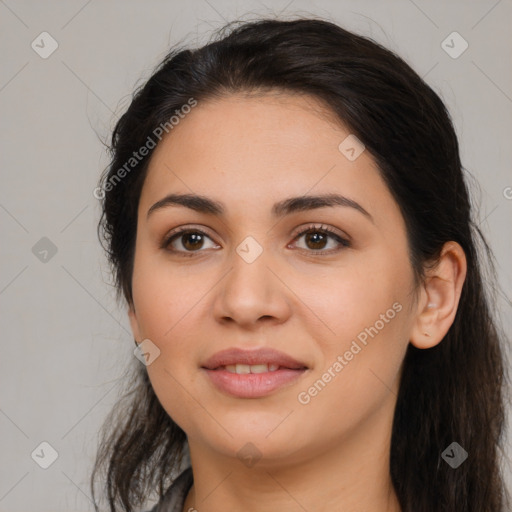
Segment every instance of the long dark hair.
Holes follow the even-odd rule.
[[[492,312],[496,298],[495,271],[490,249],[471,214],[469,193],[460,159],[457,138],[449,115],[441,99],[401,58],[370,39],[356,35],[328,21],[316,19],[264,20],[232,23],[222,29],[213,41],[197,49],[173,49],[146,83],[138,89],[128,109],[115,125],[111,147],[112,160],[100,183],[103,212],[98,228],[111,264],[119,296],[132,304],[131,286],[138,203],[151,152],[131,168],[126,166],[135,150],[158,139],[159,127],[173,130],[169,120],[192,99],[197,102],[234,93],[279,90],[311,95],[324,102],[343,124],[362,141],[373,156],[405,219],[412,267],[419,283],[428,262],[436,261],[445,242],[459,242],[467,258],[467,274],[455,319],[443,341],[431,349],[419,350],[409,343],[404,362],[392,431],[390,473],[403,512],[504,512],[510,503],[500,466],[504,459],[505,395],[509,384],[503,335]],[[163,409],[153,391],[145,367],[136,361],[135,383],[105,424],[91,483],[92,495],[101,468],[107,473],[102,482],[112,512],[120,505],[128,512],[141,505],[151,492],[161,495],[173,479],[172,471],[181,465],[186,436]],[[468,459],[455,470],[440,456],[455,440],[468,454]],[[484,274],[483,260],[488,261],[489,275]]]

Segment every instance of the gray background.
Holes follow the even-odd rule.
[[[100,206],[92,194],[100,173],[108,161],[100,139],[107,139],[115,121],[127,106],[134,87],[147,77],[172,44],[184,39],[198,45],[227,20],[279,12],[284,16],[314,13],[373,38],[399,54],[439,93],[450,109],[460,140],[463,163],[480,184],[481,191],[475,190],[479,222],[495,253],[501,287],[499,307],[507,334],[512,331],[509,299],[512,291],[510,219],[512,210],[512,79],[511,38],[512,1],[508,0],[429,2],[425,0],[365,1],[250,1],[190,0],[186,1],[122,1],[76,0],[64,2],[0,0],[0,35],[3,63],[0,73],[1,168],[0,217],[2,229],[0,289],[2,352],[0,359],[0,512],[42,511],[49,512],[93,510],[89,496],[88,480],[94,456],[98,429],[122,388],[117,382],[129,364],[140,364],[134,357],[125,309],[116,305],[105,260],[95,234]],[[45,440],[58,452],[58,457],[48,469],[41,469],[30,454]],[[30,45],[45,30],[60,46],[45,60]],[[455,30],[470,44],[458,58],[452,58],[441,44]],[[452,53],[461,49],[461,41],[448,39]],[[39,449],[39,461],[48,460],[51,452]],[[507,468],[509,487],[512,478]],[[47,38],[43,48],[50,48]]]

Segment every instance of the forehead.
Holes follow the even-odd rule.
[[[309,192],[322,193],[338,192],[364,203],[371,209],[373,203],[387,201],[387,207],[397,208],[369,151],[364,151],[354,160],[349,160],[340,150],[340,145],[351,136],[350,130],[337,120],[324,104],[312,97],[281,92],[255,95],[235,94],[218,99],[201,102],[188,114],[184,116],[158,145],[152,156],[143,190],[140,205],[146,210],[166,193],[175,192],[207,195],[256,209],[286,197],[303,195]]]

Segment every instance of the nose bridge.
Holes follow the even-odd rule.
[[[287,300],[284,286],[273,274],[268,268],[273,266],[270,260],[271,250],[265,249],[253,236],[248,236],[234,248],[229,257],[229,264],[230,270],[221,284],[220,292],[216,297],[214,309],[215,316],[220,320],[229,318],[238,323],[248,325],[255,323],[262,318],[272,318],[279,322],[284,321],[289,314],[289,305]]]

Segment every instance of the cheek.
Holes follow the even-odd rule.
[[[409,324],[409,292],[412,273],[407,260],[395,264],[381,255],[370,264],[367,260],[363,266],[354,265],[319,280],[306,282],[301,298],[329,330],[323,329],[326,334],[320,337],[317,331],[309,330],[308,335],[316,341],[319,350],[318,365],[308,384],[312,386],[311,393],[305,388],[306,395],[305,400],[320,398],[314,407],[323,407],[319,404],[328,402],[327,410],[344,400],[357,415],[362,413],[364,408],[374,402],[376,396],[381,400],[393,385],[405,353],[408,341],[406,332]]]
[[[204,412],[193,398],[194,386],[191,381],[191,371],[196,361],[197,355],[194,351],[194,338],[197,345],[197,323],[194,319],[201,306],[200,300],[207,289],[207,283],[193,282],[198,286],[191,286],[191,278],[176,273],[169,275],[169,269],[140,257],[139,266],[134,268],[133,292],[135,307],[141,336],[152,341],[160,351],[159,355],[147,368],[148,375],[155,393],[163,407],[169,415],[184,431],[189,432],[194,428],[194,422],[189,419],[200,417]]]
[[[138,322],[142,335],[158,345],[164,344],[167,339],[173,337],[175,329],[183,320],[208,289],[208,283],[204,280],[193,279],[190,275],[190,269],[179,269],[175,266],[166,264],[163,258],[151,254],[143,249],[137,255],[135,263],[132,283],[134,303]]]
[[[348,284],[330,295],[328,302],[316,302],[312,308],[328,327],[330,332],[322,337],[310,330],[309,335],[316,341],[319,355],[313,378],[319,378],[331,388],[340,388],[351,396],[358,393],[358,389],[371,387],[377,382],[377,378],[371,375],[372,370],[386,382],[392,382],[403,358],[407,342],[406,330],[409,320],[406,312],[408,305],[403,302],[404,297],[392,288],[383,287],[369,295],[362,294],[357,290],[351,290]]]
[[[332,442],[341,436],[353,431],[367,419],[381,411],[385,404],[389,405],[388,411],[392,410],[392,403],[398,391],[400,369],[407,346],[407,339],[404,335],[404,326],[407,322],[405,305],[398,301],[393,303],[386,298],[379,303],[376,299],[371,308],[367,307],[361,308],[362,313],[356,308],[347,309],[339,314],[336,320],[333,315],[332,325],[337,335],[335,343],[323,343],[321,361],[310,378],[305,381],[295,398],[298,422],[296,426],[309,424],[308,435],[304,434],[304,443],[308,442],[307,437],[330,438]],[[293,435],[298,437],[303,434],[300,427]],[[309,418],[315,418],[314,424],[310,423]]]
[[[300,299],[323,324],[322,331],[326,333],[325,340],[331,345],[340,346],[340,342],[355,338],[361,332],[377,324],[377,329],[389,331],[388,325],[396,322],[397,311],[392,306],[397,302],[402,304],[409,288],[410,277],[407,271],[398,272],[396,268],[406,268],[407,263],[393,265],[378,257],[368,261],[354,263],[325,274],[312,276],[302,280],[300,288]]]

